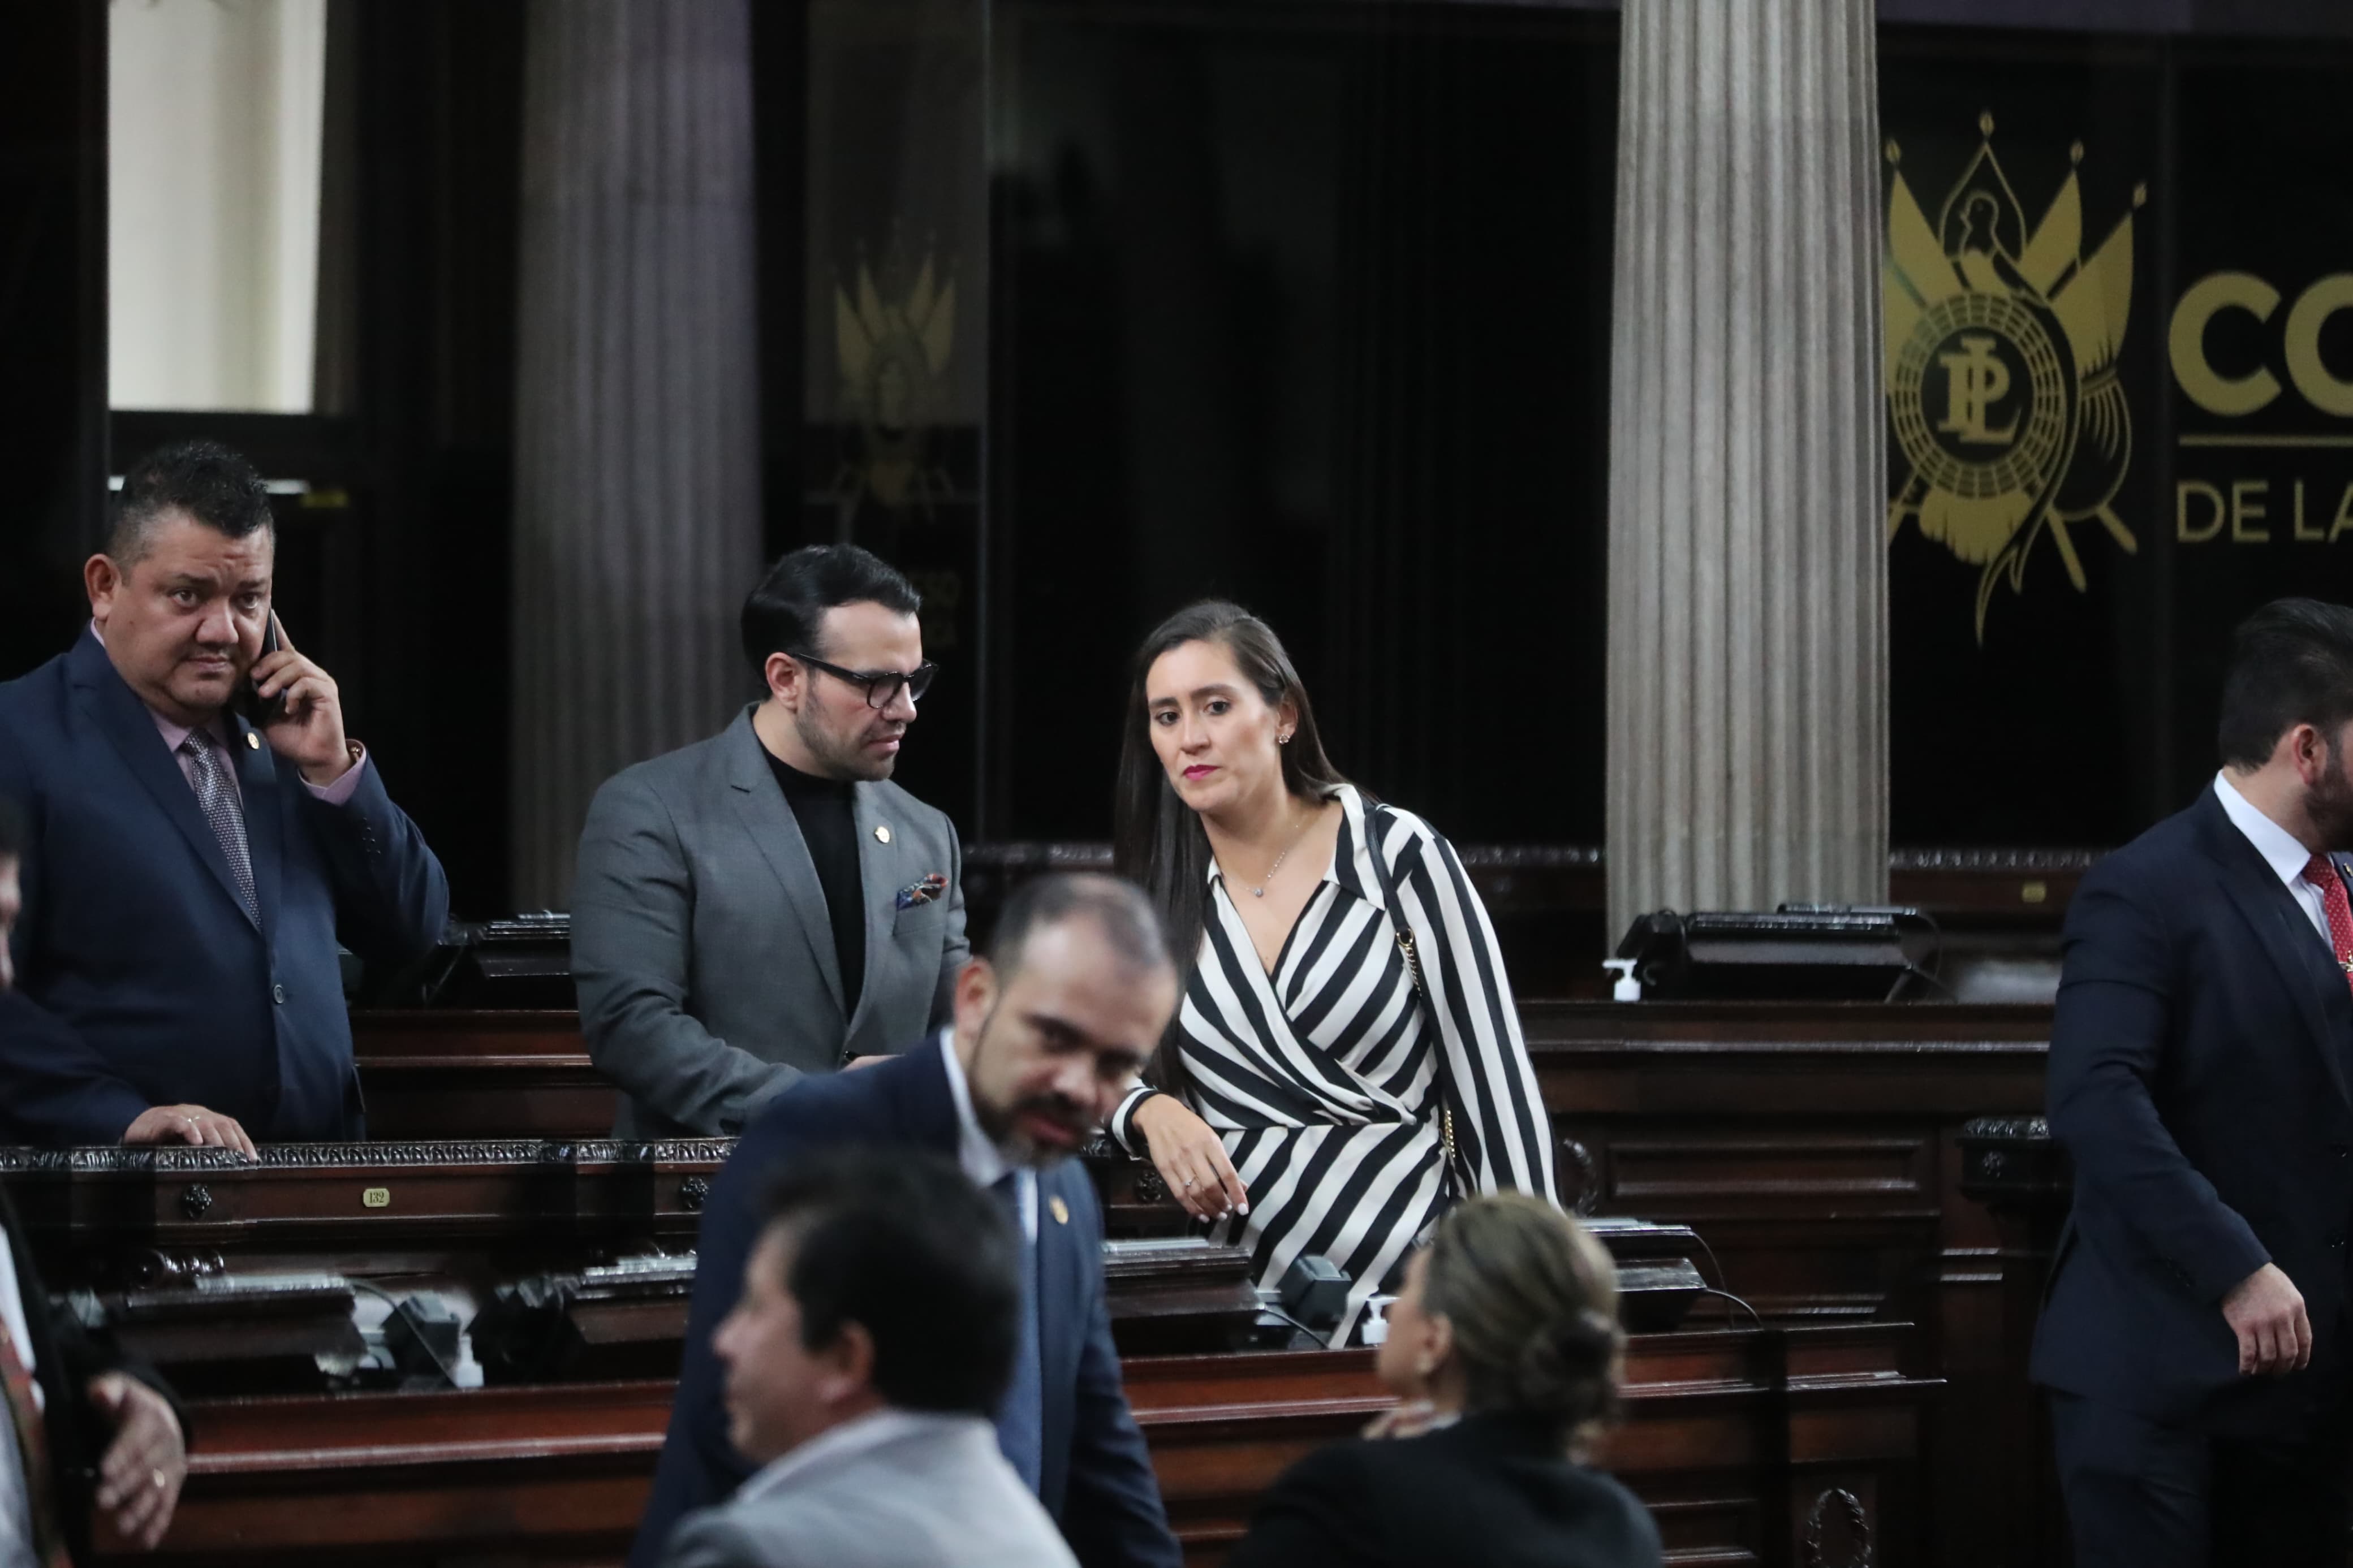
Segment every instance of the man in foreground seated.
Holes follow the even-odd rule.
[[[14,950],[18,992],[0,997],[0,1142],[52,1145],[188,1142],[252,1151],[253,1140],[345,1141],[364,1135],[336,941],[370,959],[397,964],[427,952],[447,922],[448,890],[441,868],[412,823],[394,805],[366,750],[346,735],[337,683],[290,644],[271,608],[275,538],[263,480],[241,457],[199,441],[164,448],[135,464],[125,478],[108,548],[83,568],[93,618],[68,652],[0,689],[0,792],[26,813],[22,921]]]
[[[760,1196],[780,1170],[820,1147],[845,1145],[951,1157],[1005,1209],[1023,1244],[1024,1312],[1010,1385],[997,1419],[999,1445],[1086,1568],[1176,1568],[1179,1560],[1143,1440],[1124,1397],[1104,1299],[1101,1212],[1085,1170],[1069,1158],[1117,1103],[1156,1045],[1177,1002],[1177,978],[1156,918],[1139,889],[1107,876],[1049,876],[1026,883],[1006,901],[987,958],[971,961],[956,975],[953,1028],[870,1069],[807,1079],[776,1098],[750,1124],[707,1199],[698,1238],[698,1267],[677,1402],[631,1563],[653,1568],[681,1515],[724,1500],[754,1467],[730,1444],[712,1336],[737,1301],[748,1256],[766,1222]]]
[[[118,1535],[151,1550],[168,1529],[185,1469],[183,1426],[160,1378],[149,1368],[128,1363],[111,1345],[86,1333],[74,1313],[55,1309],[32,1268],[30,1252],[5,1188],[0,1188],[0,1563],[16,1568],[65,1568],[89,1560],[90,1506],[105,1509]],[[6,800],[0,797],[0,994],[12,985],[7,941],[19,909],[20,820]],[[92,1457],[107,1426],[115,1433],[97,1468],[94,1498]]]
[[[999,1450],[990,1418],[1006,1389],[1022,1316],[1018,1242],[999,1207],[941,1154],[845,1151],[820,1154],[793,1167],[769,1197],[766,1226],[744,1271],[741,1299],[718,1330],[713,1348],[725,1371],[725,1404],[733,1447],[763,1466],[726,1504],[690,1515],[670,1540],[665,1568],[1073,1568],[1073,1560],[1051,1521]]]

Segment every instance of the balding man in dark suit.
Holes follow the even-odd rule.
[[[712,1338],[742,1293],[746,1262],[765,1225],[761,1194],[792,1162],[819,1149],[921,1150],[954,1159],[1000,1203],[1024,1242],[1025,1319],[1011,1384],[996,1419],[1002,1451],[1057,1522],[1082,1568],[1177,1568],[1180,1561],[1142,1436],[1124,1397],[1103,1291],[1101,1209],[1082,1164],[1070,1157],[1116,1104],[1158,1041],[1177,1000],[1177,980],[1155,914],[1133,885],[1100,876],[1045,876],[1017,889],[1000,914],[989,957],[974,959],[958,973],[951,1026],[870,1069],[810,1078],[778,1097],[749,1125],[705,1204],[697,1247],[697,1273],[677,1401],[631,1563],[654,1568],[680,1517],[730,1497],[754,1468],[731,1446]]]

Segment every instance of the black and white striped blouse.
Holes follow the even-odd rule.
[[[1440,1111],[1452,1104],[1457,1152],[1482,1194],[1509,1189],[1555,1197],[1552,1140],[1492,926],[1451,845],[1419,817],[1386,805],[1369,808],[1356,789],[1342,787],[1344,818],[1332,867],[1303,909],[1270,976],[1213,863],[1204,942],[1178,1018],[1190,1107],[1218,1131],[1249,1193],[1249,1212],[1214,1222],[1211,1238],[1251,1248],[1261,1288],[1273,1289],[1297,1256],[1321,1253],[1351,1275],[1348,1309],[1331,1342],[1353,1339],[1366,1296],[1399,1289],[1409,1250],[1454,1199],[1445,1168]],[[1381,853],[1420,962],[1430,1005],[1419,1004],[1369,855]],[[1124,1148],[1143,1152],[1129,1118],[1149,1090],[1138,1089],[1124,1102],[1109,1129]]]

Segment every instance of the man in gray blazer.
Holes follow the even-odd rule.
[[[954,976],[968,955],[957,837],[947,817],[888,781],[934,668],[923,661],[917,594],[902,574],[856,545],[811,546],[785,555],[747,599],[741,620],[745,653],[769,693],[713,738],[627,769],[599,788],[580,840],[572,905],[572,963],[586,1045],[597,1066],[627,1092],[615,1131],[618,1138],[734,1135],[758,1109],[806,1073],[825,1072],[924,1037],[948,1019]]]
[[[942,1154],[865,1150],[814,1154],[792,1168],[770,1198],[765,1229],[746,1264],[742,1295],[713,1340],[723,1366],[731,1442],[763,1466],[727,1503],[685,1516],[670,1538],[663,1568],[1075,1568],[1060,1531],[1001,1452],[989,1417],[1010,1376],[1021,1311],[1015,1237],[1004,1210]]]

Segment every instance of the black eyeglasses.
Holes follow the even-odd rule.
[[[921,701],[936,676],[938,666],[926,661],[909,672],[886,671],[873,672],[852,671],[801,653],[790,656],[801,663],[831,675],[846,683],[863,688],[868,706],[878,710],[886,709],[895,700],[902,686],[912,701]]]

